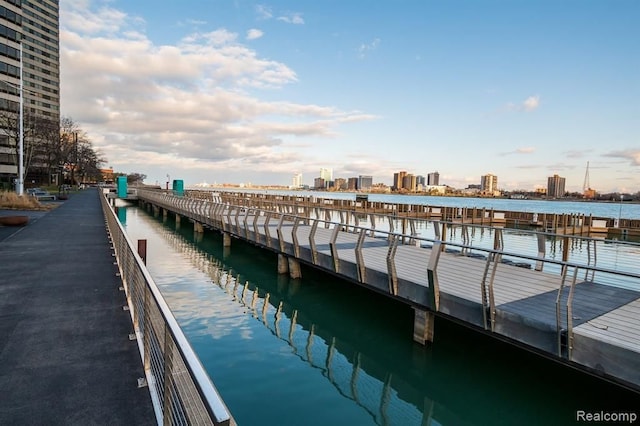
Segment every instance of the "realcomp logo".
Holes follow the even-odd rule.
[[[607,412],[603,411],[595,412],[589,412],[582,410],[578,410],[576,413],[576,420],[579,422],[600,422],[623,423],[627,423],[632,424],[636,422],[638,418],[638,413],[634,412]]]

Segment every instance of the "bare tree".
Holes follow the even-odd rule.
[[[75,185],[82,182],[93,181],[97,181],[101,179],[100,166],[107,161],[100,152],[94,148],[92,142],[88,136],[72,118],[68,117],[62,117],[60,124],[60,130],[59,141],[56,147],[56,159],[64,168],[69,173],[71,183]]]
[[[15,158],[16,166],[18,166],[20,129],[20,118],[18,112],[8,111],[0,111],[0,132],[8,137],[10,147],[13,151],[13,158]],[[34,129],[34,124],[37,120],[36,117],[27,113],[24,117],[23,140],[23,150],[24,172],[26,176],[30,167],[34,152],[35,145],[33,136],[35,132]]]
[[[29,114],[24,117],[23,137],[24,141],[24,172],[26,177],[30,171],[37,172],[41,176],[46,176],[47,181],[51,184],[52,175],[61,174],[66,174],[70,182],[74,185],[87,180],[97,181],[101,179],[100,166],[106,161],[101,153],[93,148],[90,138],[71,117],[62,117],[59,122],[43,116]],[[0,134],[6,135],[14,155],[16,166],[18,161],[19,137],[19,115],[12,111],[0,111]]]

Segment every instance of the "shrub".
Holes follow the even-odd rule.
[[[46,209],[36,198],[25,195],[19,196],[14,192],[0,191],[0,208],[5,209],[41,210]]]

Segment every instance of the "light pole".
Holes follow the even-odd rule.
[[[18,170],[17,193],[21,197],[24,192],[24,117],[23,74],[23,62],[22,43],[20,43],[19,55],[20,59],[20,72],[19,99],[19,146],[18,151],[19,159]]]

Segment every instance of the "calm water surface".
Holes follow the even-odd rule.
[[[192,345],[238,423],[244,425],[505,425],[573,424],[577,410],[639,409],[640,399],[637,395],[446,321],[436,321],[436,343],[426,348],[412,342],[412,311],[407,307],[331,276],[304,269],[302,280],[293,280],[276,274],[276,255],[233,239],[231,250],[223,250],[221,235],[210,233],[194,241],[193,227],[185,223],[179,230],[172,220],[165,223],[136,208],[120,209],[120,217],[133,241],[144,238],[148,240],[148,267]]]
[[[640,219],[640,203],[634,203],[627,201],[621,202],[617,200],[609,202],[546,200],[533,199],[525,200],[493,198],[427,196],[391,194],[368,194],[369,201],[397,204],[410,204],[446,207],[493,209],[499,211],[508,211],[538,213],[576,214],[592,215],[596,217],[634,219]],[[271,194],[293,195],[331,199],[355,200],[356,193],[340,192],[308,191],[295,191],[259,190],[243,189],[235,192],[247,192]]]

